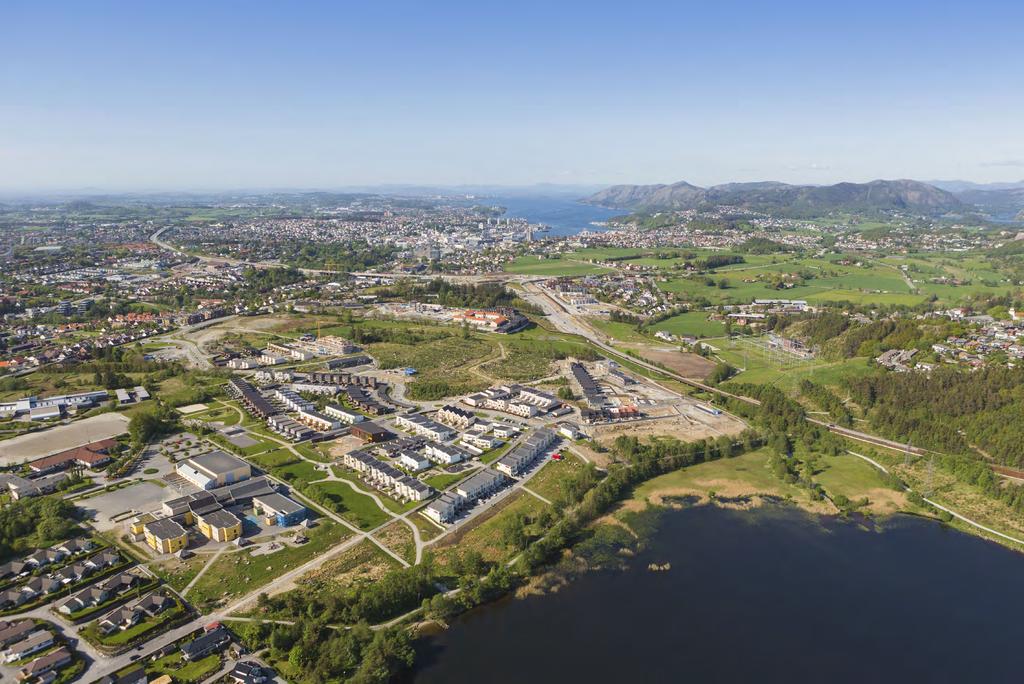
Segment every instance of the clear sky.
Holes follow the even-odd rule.
[[[68,2],[4,0],[0,5],[0,191],[35,189],[122,189],[327,188],[386,183],[467,184],[690,182],[702,185],[735,180],[775,180],[816,183],[881,178],[1016,180],[1024,179],[1024,1],[1003,1],[707,2],[539,2],[349,1]]]

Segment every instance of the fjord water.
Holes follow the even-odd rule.
[[[591,223],[604,221],[611,217],[627,213],[620,210],[612,210],[581,203],[568,196],[524,195],[522,196],[504,196],[493,198],[493,202],[506,208],[505,216],[524,219],[532,223],[542,223],[550,228],[546,236],[554,237],[571,236],[585,230],[596,231],[602,229]]]
[[[873,526],[811,516],[789,508],[771,507],[752,512],[699,507],[664,513],[654,536],[628,570],[591,572],[551,595],[505,600],[467,614],[444,633],[423,642],[414,681],[418,684],[616,682],[996,682],[1021,680],[1016,656],[1024,640],[1024,593],[1020,588],[1024,555],[921,519],[898,517]],[[672,564],[664,573],[647,570],[649,563]]]

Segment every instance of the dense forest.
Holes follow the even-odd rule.
[[[990,366],[971,372],[949,367],[941,367],[929,374],[913,373],[880,373],[852,379],[847,382],[853,400],[866,410],[872,427],[881,434],[919,446],[955,454],[982,454],[1001,464],[1016,467],[1024,466],[1024,420],[1024,369]]]
[[[502,307],[511,307],[530,313],[542,313],[537,307],[519,298],[515,292],[498,283],[464,284],[452,283],[440,277],[423,284],[417,284],[410,282],[401,282],[377,293],[383,298],[405,299],[410,300],[429,299],[443,306],[462,308],[492,309]]]
[[[0,563],[19,555],[25,551],[50,545],[65,540],[77,530],[77,508],[59,496],[47,496],[16,501],[0,510]]]
[[[289,680],[304,684],[327,682],[345,682],[351,684],[385,684],[413,664],[415,653],[411,635],[405,627],[399,626],[375,631],[365,623],[357,624],[349,629],[341,630],[330,629],[322,621],[304,616],[293,624],[243,623],[233,626],[252,648],[268,648],[275,659],[286,660],[290,667]]]

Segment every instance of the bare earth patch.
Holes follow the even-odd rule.
[[[649,362],[662,364],[671,371],[690,379],[705,380],[715,367],[715,363],[696,354],[680,352],[674,349],[662,347],[653,347],[643,344],[621,344],[620,346],[631,348],[639,353]]]
[[[712,416],[698,412],[688,404],[684,403],[677,406],[659,407],[651,412],[660,414],[650,420],[631,421],[593,427],[594,437],[604,444],[611,443],[617,436],[625,434],[642,439],[659,436],[673,437],[685,441],[694,441],[726,435],[736,435],[742,432],[746,427],[742,421],[729,415]]]
[[[894,514],[907,509],[908,505],[905,493],[885,488],[875,488],[866,491],[864,494],[869,500],[868,510],[875,514],[882,515],[887,515]]]

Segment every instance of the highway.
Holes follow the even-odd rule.
[[[537,281],[523,282],[525,298],[543,309],[552,323],[563,332],[583,337],[609,355],[621,360],[635,364],[706,392],[756,405],[761,403],[755,399],[732,393],[679,374],[634,357],[628,356],[606,343],[599,332],[593,328],[581,318],[573,314],[554,297]],[[854,429],[843,427],[811,417],[804,417],[808,422],[823,427],[836,434],[853,440],[897,450],[920,454],[929,453],[925,450]]]

